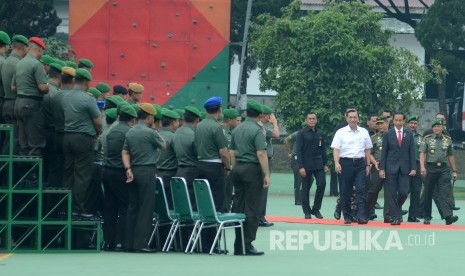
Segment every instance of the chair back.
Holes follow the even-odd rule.
[[[214,202],[210,187],[208,180],[204,179],[195,179],[193,183],[197,206],[201,221],[214,223],[218,222],[217,213]]]
[[[178,219],[182,221],[193,221],[193,214],[191,202],[189,197],[187,185],[185,179],[181,177],[172,177],[170,183],[173,202],[174,210]]]
[[[169,209],[163,181],[160,177],[156,177],[155,200],[155,211],[154,209],[155,217],[160,221],[170,221],[174,219],[170,217],[169,210]]]

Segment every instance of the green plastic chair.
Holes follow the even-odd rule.
[[[190,252],[192,253],[199,239],[202,229],[212,227],[216,227],[217,231],[209,253],[211,255],[216,245],[220,246],[219,239],[221,232],[224,237],[224,252],[227,254],[225,230],[233,228],[240,228],[241,232],[243,253],[245,256],[244,232],[243,227],[243,223],[245,220],[245,214],[241,213],[221,213],[216,211],[213,198],[208,180],[204,179],[194,179],[194,189],[198,211],[200,218],[200,223]]]
[[[148,247],[152,244],[154,237],[156,233],[157,241],[158,245],[160,245],[159,234],[159,227],[169,225],[171,230],[177,219],[173,210],[169,210],[168,203],[166,195],[162,178],[158,177],[156,179],[155,198],[154,221],[154,227],[149,240]],[[165,241],[163,248],[164,248],[168,241],[169,235]]]
[[[185,179],[181,177],[172,177],[170,183],[173,202],[174,212],[176,217],[176,221],[173,225],[168,236],[169,241],[168,244],[165,244],[163,251],[167,252],[171,246],[172,242],[173,242],[178,231],[181,231],[181,227],[194,226],[184,253],[187,253],[193,240],[199,219],[200,218],[198,213],[192,211],[192,206],[188,191],[187,185]],[[182,246],[182,238],[181,240],[181,248]]]

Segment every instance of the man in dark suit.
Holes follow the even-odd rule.
[[[414,138],[412,133],[406,127],[404,129],[405,115],[399,111],[394,114],[394,128],[390,129],[383,136],[382,153],[380,163],[380,178],[386,178],[387,180],[385,188],[385,192],[390,193],[391,197],[390,204],[391,219],[392,217],[391,225],[400,225],[401,221],[401,208],[408,195],[410,181],[410,177],[416,175],[416,164]]]

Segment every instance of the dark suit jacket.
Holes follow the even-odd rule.
[[[414,138],[412,132],[405,127],[404,126],[403,133],[402,145],[400,148],[398,145],[397,134],[397,130],[394,126],[394,128],[388,130],[383,136],[382,152],[381,156],[380,165],[380,170],[383,170],[387,173],[391,174],[400,173],[405,174],[409,174],[411,170],[416,170],[416,163]]]

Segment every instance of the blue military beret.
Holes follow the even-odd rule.
[[[212,108],[217,107],[222,105],[222,98],[220,97],[210,97],[204,104],[204,108]]]

